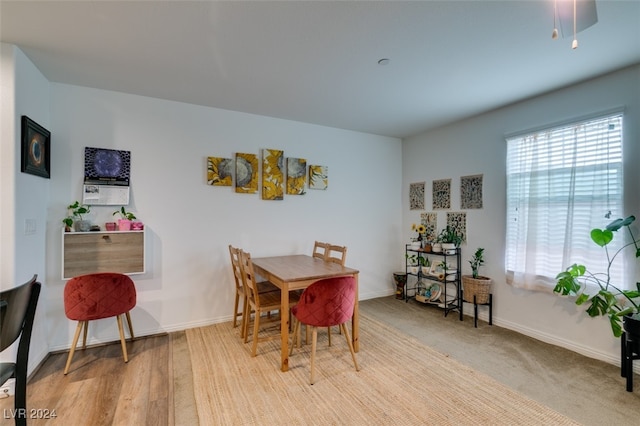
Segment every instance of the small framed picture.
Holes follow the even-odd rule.
[[[22,116],[22,130],[21,171],[22,172],[50,179],[50,132],[26,116]]]

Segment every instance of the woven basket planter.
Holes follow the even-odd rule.
[[[474,303],[474,294],[476,297],[476,304],[487,304],[489,300],[490,289],[492,281],[490,278],[481,276],[474,278],[470,275],[462,275],[463,293],[463,300],[469,303]]]

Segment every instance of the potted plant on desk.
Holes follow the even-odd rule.
[[[478,248],[469,262],[472,269],[472,275],[464,275],[461,277],[463,286],[463,300],[470,303],[479,304],[485,304],[489,302],[490,287],[492,282],[491,278],[479,275],[479,267],[484,264],[484,248]]]
[[[90,222],[83,219],[82,215],[90,212],[90,206],[78,203],[80,201],[76,201],[70,205],[66,208],[72,213],[61,221],[65,226],[65,231],[67,232],[71,231],[72,225],[76,231],[82,232],[86,232],[90,230],[91,226]]]
[[[121,231],[127,231],[131,229],[132,221],[136,219],[136,216],[132,213],[127,211],[123,205],[120,210],[117,210],[112,214],[115,215],[119,214],[121,217],[118,221],[118,229]]]

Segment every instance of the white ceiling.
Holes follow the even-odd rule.
[[[640,62],[640,0],[617,1],[597,0],[598,23],[578,34],[579,48],[571,50],[571,38],[552,40],[553,0],[469,1],[253,1],[0,1],[0,40],[19,46],[50,81],[86,86],[390,136],[403,137]],[[377,65],[380,58],[391,59],[387,66]]]

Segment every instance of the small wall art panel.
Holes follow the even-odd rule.
[[[461,209],[481,209],[483,206],[483,176],[481,173],[480,175],[466,176],[461,177]]]
[[[22,140],[21,159],[21,172],[39,176],[48,179],[50,178],[50,147],[51,133],[46,129],[26,116],[22,116],[21,121]]]
[[[424,210],[425,202],[425,182],[421,182],[417,183],[411,183],[409,189],[409,194],[410,210]]]
[[[272,149],[263,149],[262,153],[263,157],[262,176],[262,199],[267,200],[283,200],[284,186],[284,151]]]
[[[426,230],[425,235],[427,241],[434,242],[436,241],[438,233],[437,224],[437,213],[433,212],[427,213],[421,213],[421,223],[425,226]]]
[[[434,180],[432,192],[433,192],[433,209],[447,209],[451,208],[451,179],[445,179],[441,180]]]
[[[328,186],[328,167],[319,165],[309,165],[309,189],[326,190]]]
[[[305,194],[306,166],[306,159],[296,158],[287,158],[287,194],[292,195],[300,195]]]
[[[215,186],[232,186],[233,164],[233,160],[229,158],[215,157],[207,157],[207,184]]]
[[[456,230],[457,234],[462,236],[462,241],[466,242],[466,212],[447,212],[447,227]]]
[[[236,178],[235,189],[237,193],[257,193],[258,189],[258,160],[257,155],[249,153],[236,153]]]

